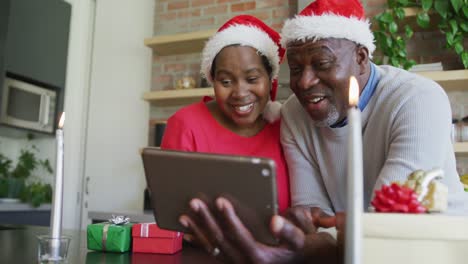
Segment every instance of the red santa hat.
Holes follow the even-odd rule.
[[[211,71],[213,61],[216,56],[224,47],[237,44],[244,46],[249,46],[256,49],[262,55],[266,56],[272,68],[272,77],[271,100],[275,100],[278,86],[277,79],[279,70],[279,66],[284,56],[285,51],[280,44],[280,34],[255,17],[248,15],[238,15],[226,22],[206,43],[202,53],[201,72],[211,84],[213,81]]]
[[[370,22],[366,19],[363,6],[359,0],[316,0],[307,6],[297,15],[293,18],[287,20],[284,25],[281,34],[282,39],[281,43],[285,48],[288,43],[295,41],[303,41],[310,40],[315,41],[320,39],[333,38],[338,38],[347,39],[364,46],[368,49],[370,59],[375,48],[374,41],[374,37],[370,29]]]

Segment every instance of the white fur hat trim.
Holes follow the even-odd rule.
[[[270,38],[268,34],[257,27],[237,24],[216,33],[215,35],[210,38],[206,44],[202,53],[201,72],[211,84],[213,81],[210,75],[211,67],[214,59],[219,52],[226,46],[237,44],[244,46],[249,46],[254,48],[259,51],[260,54],[266,56],[268,59],[272,68],[272,79],[274,79],[278,76],[280,59],[278,53],[278,45]]]
[[[372,54],[375,50],[374,37],[370,29],[370,24],[368,20],[364,20],[354,17],[349,17],[351,18],[333,14],[326,14],[318,16],[303,16],[299,15],[286,21],[281,34],[281,43],[283,47],[286,47],[289,42],[296,41],[317,40],[327,38],[344,38],[365,46],[369,52],[369,57],[372,58]]]

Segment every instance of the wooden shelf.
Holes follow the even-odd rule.
[[[407,8],[403,8],[403,9],[405,13],[405,17],[414,17],[419,13],[423,10],[422,9],[417,7],[411,7]]]
[[[468,70],[452,70],[450,71],[437,71],[419,72],[415,72],[415,73],[431,79],[435,81],[441,85],[446,91],[461,90],[468,90]]]
[[[200,31],[185,33],[166,35],[161,35],[150,38],[145,39],[144,44],[149,47],[152,48],[157,55],[172,55],[188,53],[201,52],[203,48],[205,43],[217,30],[203,30],[205,31]]]
[[[468,142],[457,142],[454,144],[454,148],[455,154],[460,155],[468,155]]]
[[[403,8],[404,12],[404,17],[402,20],[397,22],[398,26],[398,32],[404,32],[404,29],[405,25],[409,25],[414,31],[423,32],[425,32],[437,30],[437,26],[440,21],[440,19],[436,16],[434,16],[434,12],[429,12],[430,18],[429,27],[427,28],[421,28],[417,23],[416,18],[417,14],[421,12],[422,10],[421,8],[417,7],[411,7],[407,8]],[[373,23],[371,27],[373,31],[378,29],[378,23]]]
[[[196,88],[192,89],[170,90],[154,91],[148,92],[143,95],[143,99],[151,103],[156,104],[160,106],[179,105],[183,105],[200,100],[204,96],[214,96],[214,89],[210,87],[211,88]]]
[[[214,90],[211,88],[200,88],[190,89],[172,90],[152,91],[144,94],[143,99],[149,102],[160,106],[181,105],[185,105],[199,100],[204,96],[214,96]],[[440,71],[418,72],[414,72],[431,79],[439,83],[446,91],[463,90],[468,90],[468,70],[454,70],[450,71]]]
[[[428,28],[423,28],[418,25],[416,21],[416,17],[421,11],[422,13],[422,9],[417,7],[412,7],[408,8],[404,8],[405,16],[403,22],[398,25],[403,29],[404,25],[405,25],[409,24],[413,30],[422,31],[432,31],[437,30],[437,25],[439,24],[440,20],[437,16],[434,16],[434,12],[431,11],[428,13],[430,17],[430,20]]]

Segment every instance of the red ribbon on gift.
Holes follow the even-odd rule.
[[[374,198],[371,203],[377,212],[383,212],[388,213],[392,212],[401,213],[423,213],[427,211],[425,207],[421,205],[417,198],[417,195],[414,190],[408,187],[402,186],[396,183],[393,183],[389,186],[384,184],[380,190],[376,190]]]

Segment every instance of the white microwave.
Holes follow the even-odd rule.
[[[2,94],[2,102],[0,111],[0,124],[37,131],[48,133],[53,133],[55,125],[55,115],[57,99],[57,92],[53,90],[20,80],[7,77],[4,80],[4,84]]]

